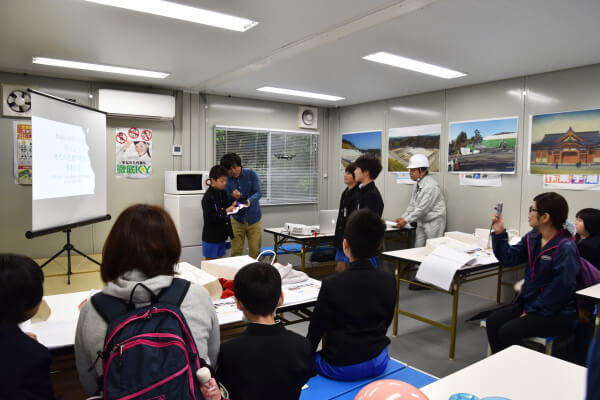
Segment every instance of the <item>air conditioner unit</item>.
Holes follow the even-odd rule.
[[[98,109],[105,112],[110,116],[131,118],[148,119],[171,120],[175,117],[175,97],[170,95],[166,95],[107,89],[98,89]]]
[[[318,125],[318,108],[312,107],[300,106],[298,110],[298,127],[306,129],[317,129]]]

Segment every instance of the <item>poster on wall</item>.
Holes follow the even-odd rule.
[[[23,121],[21,122],[13,121],[14,143],[14,178],[16,184],[27,185],[32,185],[32,128],[31,121]]]
[[[543,187],[550,189],[581,190],[600,190],[600,175],[573,175],[565,174],[563,175],[544,175],[543,180]]]
[[[502,175],[498,174],[476,173],[459,173],[459,179],[460,185],[465,186],[492,187],[502,187]]]
[[[116,176],[122,178],[145,179],[152,177],[152,130],[133,127],[128,128],[117,128],[115,137],[116,149]]]
[[[506,118],[452,122],[449,125],[448,172],[490,172],[504,174],[514,174],[516,170],[517,138],[518,126],[518,117],[506,117]]]
[[[531,115],[530,128],[529,170],[531,174],[556,175],[600,175],[600,109],[537,115]]]
[[[342,168],[344,168],[354,161],[360,156],[366,154],[370,154],[375,156],[381,160],[381,150],[382,130],[372,131],[346,133],[342,133],[341,162]]]
[[[388,171],[396,173],[396,183],[409,183],[410,179],[407,167],[411,156],[415,154],[423,154],[427,156],[430,165],[429,172],[439,172],[439,160],[440,142],[441,124],[431,124],[415,126],[389,129],[388,146]]]

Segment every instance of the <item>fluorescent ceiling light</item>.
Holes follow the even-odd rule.
[[[265,86],[257,89],[256,90],[260,91],[280,94],[292,96],[304,97],[317,99],[329,101],[337,101],[346,99],[343,97],[317,93],[303,91],[288,89],[272,87]]]
[[[138,76],[152,78],[163,79],[170,75],[170,73],[152,71],[136,69],[124,67],[113,66],[72,61],[41,57],[33,57],[32,63],[36,64],[40,64],[59,67],[78,69],[111,73]]]
[[[409,107],[399,106],[394,106],[396,107],[391,107],[391,110],[405,113],[421,115],[432,116],[436,116],[440,115],[440,113],[432,110],[422,109]]]
[[[86,1],[150,14],[192,22],[235,31],[243,32],[257,25],[258,22],[243,18],[203,9],[184,5],[162,0],[86,0]]]
[[[385,52],[378,52],[363,57],[363,59],[388,65],[413,71],[431,75],[447,79],[451,79],[466,76],[464,73],[445,68],[400,56]]]
[[[270,108],[256,107],[239,105],[221,104],[211,104],[209,108],[218,109],[222,109],[235,111],[250,112],[272,113],[274,110]]]
[[[531,91],[521,90],[513,89],[515,90],[509,90],[507,93],[513,96],[520,98],[521,96],[529,98],[529,100],[540,103],[547,104],[558,103],[559,101],[558,99]]]

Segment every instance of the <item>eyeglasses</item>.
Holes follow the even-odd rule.
[[[529,208],[529,212],[539,212],[539,210],[534,208],[531,206]]]

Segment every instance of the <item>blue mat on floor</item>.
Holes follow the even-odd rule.
[[[357,392],[364,386],[373,381],[381,379],[387,379],[388,376],[404,369],[407,365],[391,359],[384,372],[379,376],[356,381],[341,381],[331,380],[318,375],[312,378],[307,382],[308,388],[301,392],[300,400],[322,400],[338,398],[340,396],[355,389]]]
[[[410,384],[418,388],[422,387],[437,380],[438,379],[410,367],[405,368],[384,377],[377,379],[390,379],[399,380]],[[333,398],[336,400],[353,400],[358,393],[363,387],[358,387]]]

